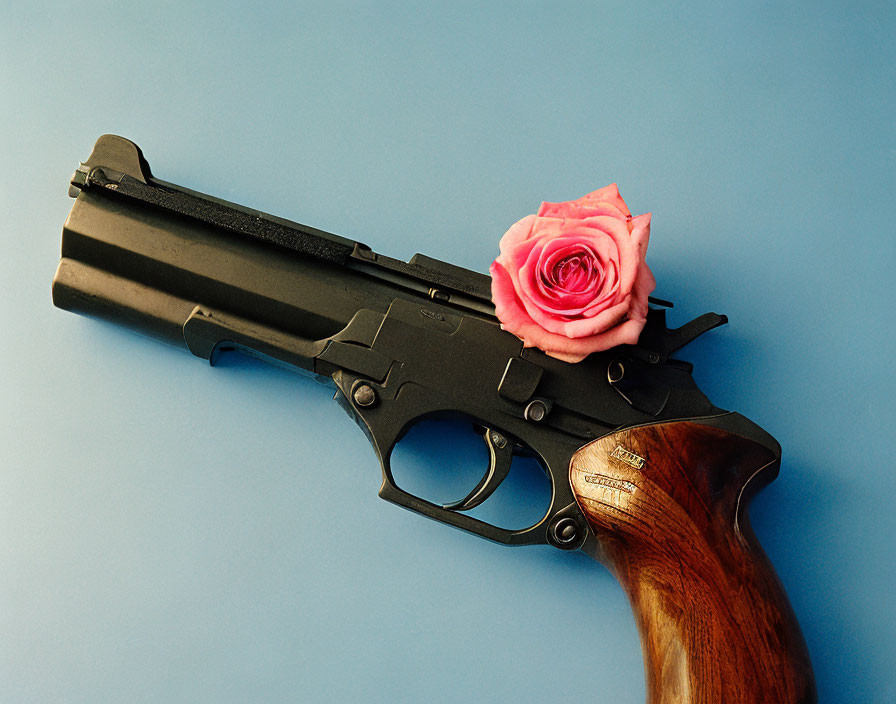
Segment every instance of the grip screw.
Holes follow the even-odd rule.
[[[524,411],[524,416],[527,421],[540,422],[547,416],[548,409],[545,403],[539,399],[536,399],[528,404]]]
[[[361,383],[355,387],[352,396],[354,403],[360,407],[369,407],[375,404],[377,400],[377,396],[373,387],[365,383]]]
[[[556,545],[562,547],[566,547],[571,545],[576,542],[579,536],[579,530],[578,525],[574,519],[568,517],[564,517],[556,521],[551,528],[551,536]]]

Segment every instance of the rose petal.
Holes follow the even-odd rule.
[[[565,335],[565,325],[569,319],[583,314],[591,317],[626,298],[619,289],[618,250],[614,240],[606,233],[588,225],[588,221],[583,221],[578,227],[560,237],[549,239],[545,236],[534,237],[526,259],[518,271],[508,268],[521,302],[532,319],[551,331]],[[604,273],[600,288],[586,291],[580,294],[566,294],[555,290],[549,294],[539,285],[541,275],[540,262],[546,253],[569,251],[584,245],[601,252],[609,261],[602,262]]]
[[[541,292],[550,297],[559,299],[567,295],[593,295],[600,287],[605,276],[604,267],[588,243],[584,242],[552,251],[546,247],[542,249],[537,268],[536,281]],[[550,291],[543,282],[544,278],[550,280],[554,286]],[[572,260],[578,260],[580,264],[574,264]],[[563,273],[570,267],[568,275]]]
[[[569,362],[579,362],[590,354],[606,350],[621,344],[636,344],[644,324],[636,321],[626,321],[602,334],[584,338],[570,338],[548,332],[531,323],[519,327],[520,332],[515,334],[522,339],[525,347],[537,347],[550,356]]]
[[[575,306],[580,306],[591,300],[594,296],[586,294],[582,301],[577,303],[576,295],[569,296],[569,300],[553,301],[540,292],[535,282],[539,274],[538,269],[539,249],[535,248],[520,271],[515,283],[519,299],[530,319],[547,330],[559,334],[564,334],[564,327],[566,323],[566,316],[577,314],[578,310]]]
[[[514,289],[509,273],[504,266],[495,260],[490,267],[492,297],[496,311],[496,316],[501,322],[503,328],[519,336],[517,332],[524,324],[531,323],[531,319],[525,312]]]
[[[537,347],[550,356],[572,363],[580,361],[591,353],[609,349],[619,344],[636,344],[644,324],[644,320],[628,320],[603,333],[583,338],[571,338],[545,330],[531,319],[521,305],[519,299],[514,295],[508,272],[499,263],[494,262],[490,270],[492,277],[492,293],[496,308],[496,314],[501,322],[501,327],[521,339],[525,347]]]
[[[573,202],[555,203],[543,202],[536,214],[540,217],[550,217],[566,219],[580,219],[600,215],[611,216],[621,220],[627,220],[627,214],[613,204],[606,202],[602,203],[598,202],[588,204]]]
[[[522,295],[519,283],[519,276],[520,270],[525,264],[533,249],[543,246],[542,238],[531,234],[531,226],[538,220],[534,216],[529,216],[530,222],[517,228],[524,221],[520,221],[513,227],[518,229],[513,233],[509,230],[502,239],[503,243],[506,237],[509,243],[502,248],[502,252],[497,259],[505,268],[514,284],[518,294]],[[520,234],[525,229],[530,230],[529,234],[523,239]]]
[[[602,264],[619,261],[620,251],[613,238],[603,230],[589,225],[589,221],[567,221],[568,228],[563,234],[552,239],[544,245],[546,254],[550,254],[564,247],[586,247]]]
[[[499,242],[499,249],[502,255],[508,250],[517,244],[526,240],[530,236],[533,224],[536,217],[535,215],[528,215],[512,225],[502,237]]]
[[[588,306],[593,304],[596,296],[605,297],[602,292],[588,290],[581,293],[564,293],[556,290],[548,294],[539,286],[541,278],[539,264],[543,249],[539,247],[562,247],[564,243],[553,240],[546,243],[542,240],[531,250],[528,258],[515,277],[514,284],[522,304],[532,319],[550,330],[559,334],[563,333],[562,326],[570,316],[577,316]],[[611,279],[615,282],[615,272]]]
[[[616,260],[619,264],[619,294],[624,297],[630,292],[633,285],[639,259],[626,224],[618,220],[604,216],[593,217],[582,221],[586,226],[602,231],[612,238],[618,249]]]
[[[632,293],[632,299],[631,308],[629,312],[629,317],[633,319],[645,319],[648,312],[649,305],[648,296],[652,293],[656,286],[656,281],[651,271],[645,262],[640,263],[638,277]]]
[[[539,270],[544,276],[551,277],[560,272],[563,267],[570,266],[579,270],[592,270],[595,264],[599,264],[600,260],[590,242],[585,240],[577,241],[570,238],[562,240],[556,240],[546,244],[542,249],[539,264]],[[560,246],[552,246],[555,242],[561,242]]]
[[[634,217],[631,221],[631,240],[638,253],[638,257],[639,261],[643,261],[646,255],[650,235],[651,213],[647,213]]]
[[[592,192],[572,202],[578,205],[582,205],[586,206],[597,203],[607,203],[619,209],[626,217],[630,217],[631,214],[625,202],[619,192],[617,184],[613,183],[605,187]]]
[[[562,333],[572,338],[582,338],[602,333],[617,324],[625,318],[631,304],[630,296],[612,305],[606,305],[603,309],[595,310],[591,316],[583,317],[565,322]]]

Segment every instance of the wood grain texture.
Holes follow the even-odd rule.
[[[683,421],[627,429],[587,444],[574,455],[570,467],[570,482],[578,502],[598,540],[600,554],[596,555],[617,577],[630,598],[640,633],[645,662],[648,704],[811,704],[817,700],[808,652],[792,609],[773,569],[749,527],[745,507],[754,493],[777,475],[778,455],[763,444],[718,428]]]

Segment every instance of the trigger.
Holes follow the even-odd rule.
[[[507,438],[496,431],[485,428],[483,434],[484,439],[489,452],[489,466],[486,472],[475,488],[464,498],[458,501],[443,505],[443,509],[458,511],[471,510],[489,498],[508,475],[513,457],[513,446]]]

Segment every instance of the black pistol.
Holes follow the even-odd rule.
[[[56,307],[118,323],[142,334],[182,348],[213,364],[219,351],[233,349],[333,381],[337,400],[369,437],[383,472],[380,497],[435,520],[507,545],[549,544],[561,550],[582,550],[607,565],[628,593],[642,637],[649,703],[808,704],[817,700],[807,649],[783,589],[750,528],[746,513],[750,498],[777,475],[781,448],[769,434],[741,415],[715,407],[695,385],[689,364],[671,356],[681,347],[727,319],[711,312],[673,330],[666,327],[666,306],[655,300],[638,343],[595,353],[575,365],[548,356],[501,329],[491,301],[489,277],[418,254],[406,262],[378,254],[363,244],[155,179],[139,147],[122,137],[105,135],[75,172],[68,192],[76,199],[63,231],[61,259],[51,290]],[[423,419],[444,416],[466,419],[487,445],[489,460],[478,483],[463,499],[438,505],[406,491],[397,483],[389,464],[393,449],[408,430]],[[468,512],[489,499],[506,478],[514,455],[533,455],[551,482],[551,498],[544,516],[531,526],[514,531],[477,519]]]

